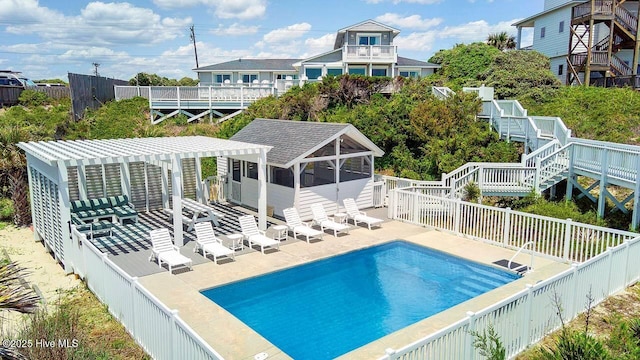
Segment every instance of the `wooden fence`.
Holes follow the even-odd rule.
[[[114,89],[114,85],[128,85],[128,82],[124,80],[113,79],[97,76],[68,73],[69,82],[71,90],[72,108],[74,119],[78,120],[83,117],[86,109],[97,109],[106,102],[115,99]]]
[[[32,87],[25,89],[21,87],[15,86],[2,86],[0,89],[0,107],[7,107],[17,105],[19,101],[19,97],[21,93],[25,90],[31,90],[45,93],[50,97],[54,99],[59,99],[66,98],[70,97],[70,88],[65,86],[47,87]]]

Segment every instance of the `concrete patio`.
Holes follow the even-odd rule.
[[[138,272],[140,283],[170,308],[178,310],[181,317],[206,341],[223,356],[230,359],[253,359],[255,354],[266,352],[270,359],[290,359],[288,355],[222,308],[202,295],[200,291],[228,283],[292,267],[309,262],[400,239],[486,264],[490,264],[498,260],[511,258],[515,252],[468,239],[399,222],[387,220],[382,227],[371,231],[363,227],[353,227],[350,234],[341,234],[337,238],[327,232],[323,240],[308,243],[288,237],[281,245],[280,250],[267,250],[265,255],[253,249],[246,249],[237,253],[236,261],[220,259],[218,264],[192,252],[192,240],[180,251],[194,260],[193,271],[177,271],[172,275],[148,261],[148,250],[134,254],[124,254],[110,257],[120,266],[138,271],[143,263],[155,268],[146,275]],[[376,358],[382,356],[387,348],[398,348],[423,337],[465,317],[467,311],[477,311],[524,289],[526,284],[533,284],[566,270],[570,265],[536,257],[534,272],[518,280],[470,300],[375,341],[342,356],[342,358]],[[386,209],[371,209],[368,214],[386,219]],[[530,254],[521,254],[514,260],[525,265],[530,261]],[[275,219],[269,219],[272,224],[280,222]]]

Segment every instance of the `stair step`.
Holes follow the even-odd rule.
[[[471,290],[459,287],[455,287],[453,290],[457,292],[461,293],[471,298],[473,298],[481,294],[482,293]]]

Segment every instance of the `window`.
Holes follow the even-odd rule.
[[[408,78],[418,78],[420,73],[417,71],[400,71],[399,74],[400,76]]]
[[[558,75],[563,75],[563,64],[559,64],[561,65],[558,65]]]
[[[542,27],[541,30],[540,34],[540,38],[544,38],[546,33],[546,27]]]
[[[341,68],[328,68],[327,71],[327,75],[336,76],[342,75],[343,71]]]
[[[243,76],[242,74],[242,79],[243,83],[252,83],[253,81],[258,79],[258,75],[256,74],[244,74]]]
[[[361,179],[367,179],[371,177],[371,167],[367,157],[361,157],[346,158],[340,169],[340,182],[343,182]]]
[[[294,184],[293,177],[293,170],[290,168],[282,168],[273,166],[271,169],[271,183],[292,188],[293,188]]]
[[[376,35],[372,36],[359,36],[358,39],[358,45],[379,45],[380,43],[380,37],[379,35]]]
[[[246,176],[247,178],[258,179],[258,168],[257,163],[251,162],[246,162]]]
[[[365,68],[361,67],[363,68],[349,68],[349,74],[354,75],[365,75]]]
[[[276,77],[277,80],[286,80],[288,76],[291,80],[297,80],[299,79],[299,75],[297,74],[277,74]]]
[[[216,77],[216,83],[224,83],[225,80],[231,80],[231,75],[229,74],[217,74]]]
[[[372,76],[387,76],[387,69],[385,68],[373,68],[372,71]]]
[[[322,69],[320,68],[306,68],[305,70],[305,74],[307,77],[307,78],[312,80],[317,79],[317,78],[322,76]]]
[[[241,164],[239,160],[232,160],[234,159],[231,160],[232,164],[232,180],[237,182],[241,181]]]
[[[559,26],[559,33],[563,33],[564,31],[564,21],[560,21]]]
[[[333,168],[328,161],[320,161],[316,162],[311,162],[306,164],[300,175],[300,187],[307,187],[323,185],[335,183],[335,172]]]

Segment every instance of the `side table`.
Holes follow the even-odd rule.
[[[283,241],[287,240],[287,233],[288,227],[284,225],[276,225],[272,227],[275,232],[274,236],[274,240]]]
[[[233,250],[242,250],[244,247],[243,241],[244,237],[242,234],[231,234],[226,236],[228,237],[228,238],[231,242],[230,248]]]

